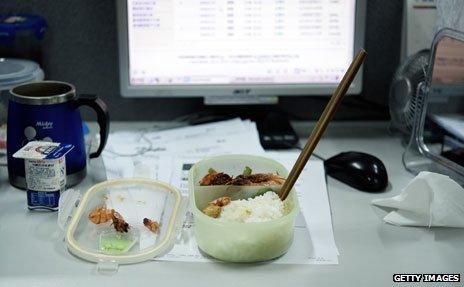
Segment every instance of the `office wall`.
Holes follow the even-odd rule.
[[[118,55],[115,0],[0,0],[0,13],[23,12],[40,14],[48,20],[49,27],[43,46],[44,62],[43,67],[48,79],[73,82],[81,93],[96,93],[105,100],[109,107],[112,120],[169,120],[182,115],[207,110],[218,110],[230,114],[239,114],[253,109],[257,111],[263,107],[233,107],[227,108],[205,107],[202,103],[202,99],[122,99],[119,93]],[[340,120],[361,119],[388,119],[387,103],[389,83],[399,58],[401,19],[403,1],[395,0],[367,0],[366,50],[369,54],[365,64],[364,89],[360,98],[376,104],[366,104],[358,99],[347,99],[335,117]],[[280,102],[279,107],[299,118],[315,119],[327,102],[327,98],[308,97],[295,99],[283,97]],[[91,115],[86,111],[86,118]]]

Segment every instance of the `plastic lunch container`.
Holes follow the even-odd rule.
[[[8,99],[10,95],[9,90],[15,86],[26,83],[40,81],[44,79],[44,74],[43,72],[37,63],[27,60],[17,59],[1,58],[0,56],[0,126],[6,123],[7,117],[7,113]]]
[[[252,223],[223,222],[203,214],[201,210],[212,200],[225,195],[230,196],[232,200],[250,197],[263,187],[250,186],[246,187],[240,186],[200,186],[199,182],[210,168],[233,175],[241,174],[245,166],[249,166],[254,173],[267,172],[276,172],[286,178],[289,172],[278,162],[264,157],[248,155],[226,155],[208,158],[197,163],[189,170],[189,196],[190,208],[194,215],[195,222],[194,227],[195,238],[200,249],[212,257],[225,261],[234,262],[255,262],[269,260],[283,255],[292,244],[294,232],[294,222],[299,210],[298,201],[294,188],[285,201],[286,206],[290,211],[284,217],[266,222]],[[273,191],[280,192],[280,186],[272,186]]]
[[[185,203],[179,190],[167,184],[155,180],[134,178],[136,179],[119,179],[106,181],[92,186],[80,200],[77,191],[69,190],[64,193],[60,199],[60,212],[58,218],[59,224],[65,231],[65,239],[68,250],[73,254],[83,259],[101,264],[130,264],[152,259],[169,251],[180,231],[185,214]],[[129,233],[116,232],[111,221],[105,223],[95,224],[89,220],[89,214],[96,208],[103,205],[112,208],[120,214],[130,226]],[[155,233],[149,230],[142,222],[145,217],[157,221],[160,225],[159,230]]]

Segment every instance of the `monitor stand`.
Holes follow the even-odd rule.
[[[299,138],[290,124],[288,117],[277,105],[258,105],[252,108],[246,105],[238,105],[232,106],[223,104],[225,105],[220,105],[207,107],[203,112],[196,113],[195,117],[191,116],[188,122],[193,125],[224,120],[238,117],[251,119],[257,123],[261,143],[264,149],[289,149],[298,147]]]
[[[299,138],[298,136],[290,124],[288,117],[284,113],[276,111],[270,111],[262,118],[256,120],[259,132],[261,145],[262,145],[264,149],[289,149],[298,147]]]
[[[232,95],[228,96],[204,96],[204,105],[238,105],[271,104],[278,104],[278,96],[263,96],[243,95],[245,96],[237,95]]]

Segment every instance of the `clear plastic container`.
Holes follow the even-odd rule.
[[[135,263],[152,259],[169,251],[180,231],[185,214],[185,201],[182,197],[179,190],[167,184],[157,181],[146,179],[118,179],[103,182],[93,186],[84,194],[76,209],[74,202],[79,201],[75,191],[67,190],[72,194],[63,194],[60,203],[59,225],[65,226],[65,237],[68,250],[73,254],[83,259],[101,264],[111,263],[116,265]],[[121,215],[130,227],[127,233],[116,231],[111,220],[104,223],[96,224],[89,219],[89,215],[92,211],[101,206],[105,206],[109,209],[113,209]],[[145,217],[159,222],[159,230],[155,232],[151,231],[143,223]]]
[[[286,178],[288,173],[284,166],[274,160],[258,156],[246,155],[225,155],[205,159],[195,164],[191,169],[189,175],[189,195],[190,207],[195,219],[194,231],[197,244],[202,251],[213,257],[224,261],[235,262],[255,262],[268,260],[284,255],[293,242],[294,228],[294,222],[299,210],[295,189],[291,191],[284,203],[289,212],[281,218],[265,222],[254,223],[223,222],[205,215],[201,210],[212,200],[222,196],[230,196],[232,200],[249,198],[264,187],[248,186],[200,186],[199,182],[211,167],[219,172],[224,172],[230,175],[237,175],[241,174],[245,166],[249,166],[255,173],[268,172],[276,172]],[[280,193],[280,186],[270,186],[275,192]]]
[[[38,64],[28,60],[16,59],[0,58],[0,165],[7,165],[6,149],[7,131],[6,133],[7,114],[8,100],[10,95],[9,90],[17,85],[32,82],[40,81],[44,79],[44,74]]]

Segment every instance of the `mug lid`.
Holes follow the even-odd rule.
[[[63,82],[55,81],[42,81],[40,82],[36,82],[24,84],[15,87],[10,90],[10,100],[20,103],[24,104],[35,105],[47,105],[63,103],[73,99],[76,97],[75,87],[71,84]]]
[[[40,40],[43,38],[45,31],[47,27],[47,24],[44,18],[38,15],[23,13],[15,14],[0,14],[0,30],[4,36],[0,39],[0,43],[7,43],[13,41],[17,33],[21,31],[32,31],[36,39]]]

